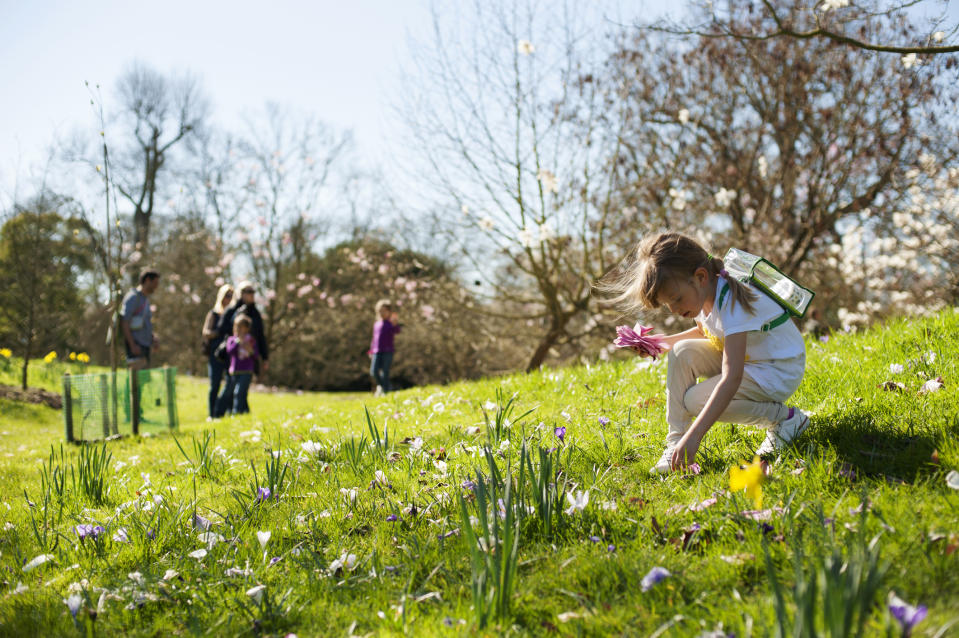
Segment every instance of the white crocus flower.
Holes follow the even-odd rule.
[[[258,531],[256,534],[258,541],[261,546],[261,548],[265,551],[267,543],[268,543],[271,537],[271,531]]]
[[[46,562],[54,560],[54,556],[50,554],[42,554],[37,556],[24,565],[23,570],[25,572],[29,572],[38,567],[46,563]]]
[[[260,604],[263,597],[263,593],[267,587],[264,585],[257,585],[247,590],[246,595],[252,599],[255,603]]]
[[[577,490],[574,492],[567,492],[566,496],[569,506],[564,512],[565,514],[570,515],[576,512],[583,511],[588,504],[589,500],[589,494],[588,490],[585,491]]]

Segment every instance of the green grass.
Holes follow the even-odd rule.
[[[950,310],[931,319],[893,322],[866,332],[808,344],[807,376],[793,402],[814,414],[812,428],[775,464],[763,490],[768,526],[740,514],[755,505],[727,490],[730,466],[750,459],[763,434],[747,427],[718,423],[703,441],[698,476],[650,477],[648,467],[658,459],[666,429],[663,412],[665,366],[629,360],[398,392],[385,397],[321,394],[252,394],[252,415],[205,424],[206,385],[201,379],[178,379],[180,430],[175,434],[110,442],[105,501],[99,506],[83,487],[95,464],[68,446],[60,458],[61,416],[47,407],[0,402],[0,581],[0,635],[282,635],[410,634],[421,635],[550,634],[696,635],[718,629],[741,636],[776,635],[777,627],[806,623],[801,635],[829,635],[837,620],[821,599],[859,590],[863,635],[898,634],[885,603],[889,591],[930,610],[913,635],[934,635],[959,616],[959,493],[946,486],[945,473],[959,467],[959,314]],[[466,480],[498,489],[516,522],[508,531],[494,504],[484,524],[520,535],[514,565],[504,549],[486,553],[468,545],[463,526],[476,511],[480,490],[463,487]],[[543,488],[568,508],[565,492],[589,490],[589,504],[580,512],[540,515],[527,472],[520,484],[519,463],[523,441],[532,451],[531,471],[536,476],[542,461],[537,448],[554,448]],[[495,565],[515,573],[504,596],[488,583],[476,590],[477,577]],[[490,593],[495,609],[508,610],[481,629],[473,592]],[[56,390],[63,364],[40,364],[30,383]],[[509,430],[495,432],[497,392],[500,406],[516,396]],[[74,527],[83,523],[107,528],[98,541],[79,541]],[[641,580],[656,565],[673,575],[643,593]],[[508,500],[482,451],[491,436],[495,471],[513,486]],[[193,516],[210,520],[218,542],[208,547]],[[0,383],[15,383],[20,371],[0,360]],[[938,393],[917,394],[927,377],[946,381]],[[64,602],[73,592],[83,600],[75,621]],[[22,565],[43,553],[54,559],[27,573]],[[256,489],[265,485],[280,497],[257,503]],[[876,386],[890,379],[906,384],[902,393]],[[687,508],[714,495],[717,503],[699,512]],[[552,434],[557,424],[568,427],[563,445]],[[256,535],[261,530],[272,533],[264,551]],[[302,452],[308,440],[323,446],[313,454]],[[378,435],[369,430],[364,406],[368,407]],[[474,533],[494,532],[474,520]],[[779,611],[772,575],[782,590]],[[111,540],[123,528],[130,542]],[[265,585],[258,599],[247,591]]]

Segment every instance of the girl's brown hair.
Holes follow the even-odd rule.
[[[711,256],[694,238],[675,232],[663,232],[648,236],[639,242],[635,250],[623,260],[619,268],[600,284],[600,288],[611,295],[610,302],[629,313],[658,308],[662,305],[658,297],[665,283],[670,281],[691,279],[697,268],[705,268],[712,280],[725,269],[722,259]],[[756,294],[732,277],[727,277],[733,303],[740,303],[747,311],[752,312]]]

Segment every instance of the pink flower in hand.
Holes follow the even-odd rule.
[[[649,335],[653,328],[636,324],[635,327],[639,329],[638,333],[633,329],[625,325],[617,327],[617,337],[613,343],[616,347],[623,348],[628,347],[648,355],[655,358],[667,350],[667,346],[663,343],[661,335]]]

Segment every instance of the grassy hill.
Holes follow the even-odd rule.
[[[808,343],[807,376],[793,402],[813,414],[813,425],[793,449],[770,465],[760,503],[729,488],[730,468],[750,461],[763,433],[740,425],[718,424],[707,434],[698,459],[702,473],[653,477],[647,471],[663,449],[665,364],[630,360],[405,391],[378,398],[354,395],[253,393],[251,416],[205,423],[205,382],[182,377],[178,382],[180,431],[108,443],[106,464],[99,445],[62,448],[62,415],[49,407],[0,400],[0,571],[0,634],[68,635],[91,631],[109,635],[296,635],[397,634],[428,635],[490,634],[775,635],[781,629],[795,635],[878,635],[901,631],[888,605],[889,594],[930,609],[912,635],[950,635],[959,612],[959,492],[947,486],[947,472],[959,468],[959,314],[951,310],[929,319],[893,322],[869,331]],[[30,383],[55,390],[67,364],[40,364]],[[0,383],[17,383],[16,361],[0,360]],[[922,393],[924,384],[941,376],[943,388]]]

